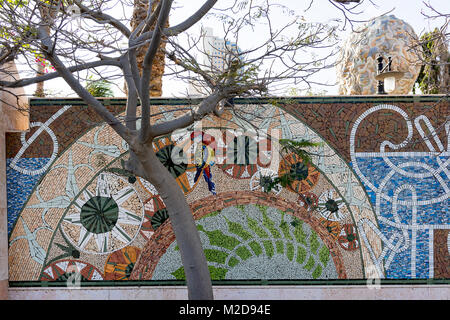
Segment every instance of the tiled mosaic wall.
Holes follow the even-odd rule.
[[[168,167],[184,192],[196,219],[212,278],[229,284],[239,281],[283,281],[366,283],[366,279],[378,278],[387,280],[442,279],[446,283],[450,278],[449,140],[450,125],[444,121],[449,114],[449,100],[439,96],[369,96],[283,99],[267,101],[237,99],[235,103],[253,111],[253,123],[270,135],[264,139],[244,132],[239,128],[246,123],[228,112],[220,118],[209,117],[189,130],[191,134],[179,133],[159,139],[153,144],[161,161]],[[128,156],[128,146],[80,100],[55,100],[31,99],[31,131],[26,134],[7,134],[7,173],[9,249],[9,277],[12,285],[66,285],[76,270],[81,274],[81,283],[98,285],[125,283],[172,283],[183,279],[184,273],[165,205],[152,185],[141,178],[127,176],[122,170],[122,161]],[[276,138],[322,142],[318,147],[311,148],[313,163],[306,165],[293,154],[281,161],[270,147],[265,149],[261,145]],[[194,164],[175,164],[167,159],[174,148],[186,148],[193,140],[204,149],[205,162],[201,167]],[[295,172],[296,178],[289,188],[276,187],[266,194],[262,176],[283,174],[287,169]],[[180,100],[155,100],[155,111],[173,110],[189,101]],[[103,102],[116,114],[124,113],[124,100],[114,99]],[[108,207],[108,224],[97,219],[99,206]],[[243,159],[234,159],[237,144],[245,148]],[[174,111],[161,114],[167,119],[178,115]]]

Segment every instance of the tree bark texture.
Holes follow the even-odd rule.
[[[46,32],[50,35],[51,31],[50,24],[54,18],[56,14],[57,13],[53,11],[49,8],[45,7],[41,5],[42,6],[39,6],[40,13],[44,23],[45,23],[45,28]],[[39,97],[45,97],[44,86],[44,81],[36,83],[36,90],[35,88],[34,96]],[[38,60],[40,61],[36,61],[37,70],[36,71],[36,77],[43,76],[45,73],[45,65],[43,65],[43,61]],[[43,57],[42,60],[44,60]]]
[[[188,298],[191,300],[213,300],[213,295],[212,286],[206,258],[201,243],[198,231],[190,208],[182,191],[174,178],[159,160],[156,155],[151,144],[147,144],[132,150],[142,167],[140,171],[144,172],[144,178],[155,186],[164,202],[168,211],[170,222],[174,232],[184,268],[188,290]],[[134,270],[130,279],[137,279],[138,275],[143,270]],[[135,265],[140,265],[138,260]]]
[[[38,82],[36,85],[36,90],[35,88],[34,96],[39,97],[45,97],[44,88],[44,82]],[[36,76],[41,76],[45,74],[45,67],[40,63],[42,62],[38,61],[36,63],[37,67]]]
[[[163,38],[154,60],[152,70],[152,79],[150,83],[150,97],[160,97],[162,94],[162,77],[164,73],[165,65],[165,56],[162,50],[165,48],[165,38]],[[133,32],[141,21],[147,17],[147,13],[149,5],[149,0],[134,0],[133,17],[132,15],[131,26]],[[143,60],[150,44],[147,44],[140,47],[136,52],[136,57],[139,69],[142,75]],[[155,0],[157,1],[153,1],[152,8],[152,13],[158,5],[160,0]],[[169,27],[169,22],[167,21],[165,28]],[[151,29],[155,28],[153,25]]]

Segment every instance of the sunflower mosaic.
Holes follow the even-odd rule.
[[[345,224],[342,229],[339,235],[338,240],[339,243],[341,247],[345,250],[351,251],[356,250],[359,248],[359,242],[355,226],[352,224]]]
[[[319,222],[323,225],[334,240],[338,240],[339,238],[342,227],[340,223],[336,221],[334,221],[328,220],[324,218],[320,218]]]
[[[317,208],[321,216],[327,220],[335,222],[342,220],[348,216],[348,211],[344,201],[334,189],[329,189],[321,194],[318,199]]]
[[[270,169],[266,168],[261,168],[252,176],[249,183],[250,185],[250,190],[254,191],[256,190],[266,192],[268,192],[269,189],[276,194],[279,194],[283,189],[280,183],[275,185],[276,186],[271,186],[273,181],[277,176],[277,173]]]
[[[294,154],[290,154],[281,160],[279,166],[278,175],[281,176],[288,174],[293,180],[287,187],[290,190],[297,193],[303,193],[307,192],[313,188],[317,183],[319,179],[320,174],[318,170],[313,166],[304,162],[298,155]]]

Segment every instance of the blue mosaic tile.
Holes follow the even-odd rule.
[[[402,186],[407,185],[413,186],[417,195],[417,201],[430,201],[430,203],[421,204],[417,206],[416,223],[419,227],[428,225],[433,226],[450,225],[450,207],[449,199],[439,201],[435,200],[445,196],[446,192],[436,176],[424,177],[413,177],[395,173],[388,181],[383,189],[388,196],[392,198],[396,190]],[[424,278],[430,278],[430,255],[429,240],[430,232],[428,228],[416,230],[415,261],[415,268],[411,269],[414,262],[411,248],[412,234],[411,228],[413,216],[413,208],[411,204],[406,205],[398,204],[397,209],[397,216],[403,227],[408,225],[407,236],[409,247],[396,253],[386,271],[386,278],[391,279]],[[357,165],[363,175],[378,189],[383,180],[392,170],[382,157],[369,157],[367,158],[357,158]],[[439,169],[439,164],[436,157],[424,156],[410,156],[392,157],[388,159],[396,166],[409,162],[414,162],[427,165],[433,169]],[[392,202],[382,198],[380,201],[378,218],[384,218],[392,222],[395,222],[394,207]],[[401,228],[379,220],[379,229],[388,239],[397,233],[403,234]],[[426,175],[429,171],[419,166],[404,166],[404,171],[408,173],[421,174]],[[398,194],[398,201],[412,202],[412,190],[406,189]],[[375,209],[377,201],[376,193],[367,185],[363,182],[370,199]],[[448,184],[448,178],[442,169],[438,174],[444,183]],[[385,265],[391,252],[389,249],[384,260]],[[447,161],[446,157],[440,157],[441,162]]]
[[[7,216],[8,234],[9,236],[15,223],[25,203],[36,185],[40,180],[43,174],[31,175],[23,174],[16,170],[10,167],[12,159],[6,159],[7,197]],[[18,161],[16,165],[21,168],[25,168],[29,170],[36,170],[41,168],[46,165],[50,158],[23,158]]]

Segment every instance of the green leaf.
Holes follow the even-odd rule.
[[[281,230],[283,233],[285,239],[291,240],[293,239],[289,231],[289,226],[286,221],[282,221],[279,226]]]
[[[229,266],[232,267],[236,266],[239,262],[239,260],[237,258],[233,257],[231,257],[228,263]]]
[[[310,248],[312,253],[316,254],[319,247],[320,246],[320,242],[318,241],[318,237],[316,233],[312,230],[311,229],[310,244]]]
[[[204,249],[204,251],[207,261],[220,263],[224,264],[228,255],[227,253],[219,250],[213,249]]]
[[[325,268],[329,260],[330,256],[329,250],[326,246],[322,246],[319,251],[319,259]]]
[[[263,245],[265,249],[266,254],[270,259],[274,254],[274,248],[272,242],[273,241],[268,240],[264,240],[263,243]]]
[[[284,245],[283,241],[279,240],[275,242],[276,246],[276,250],[278,254],[283,254],[284,252]]]
[[[242,260],[246,260],[252,256],[252,254],[245,246],[241,246],[237,248],[236,253]]]
[[[233,237],[223,234],[223,232],[219,230],[209,231],[205,230],[202,225],[198,225],[198,229],[203,232],[208,236],[210,244],[216,246],[222,247],[226,249],[231,250],[235,248],[236,246],[240,244],[240,241]]]
[[[226,274],[228,271],[228,270],[224,268],[220,268],[212,266],[208,266],[208,267],[210,274],[212,280],[221,280],[225,279]]]
[[[322,268],[320,264],[319,263],[313,272],[312,275],[313,279],[315,279],[319,278],[322,273]]]
[[[262,249],[260,245],[255,241],[251,241],[249,244],[249,245],[256,255],[258,256],[262,253]]]
[[[315,264],[314,258],[310,255],[308,260],[305,266],[304,267],[306,270],[311,271]]]
[[[228,225],[228,229],[231,233],[235,234],[240,237],[244,240],[248,240],[252,238],[252,234],[247,231],[238,223],[230,221],[227,218],[226,220]]]
[[[275,223],[271,220],[270,220],[265,212],[263,212],[263,226],[267,228],[271,233],[274,238],[281,238],[281,234],[279,232],[275,227]]]
[[[287,258],[291,261],[293,260],[294,254],[294,247],[292,243],[287,243],[287,248],[286,252]]]
[[[115,95],[114,94],[111,88],[111,82],[106,80],[98,79],[99,80],[94,80],[93,81],[91,76],[89,80],[88,80],[86,84],[85,88],[92,96],[97,97],[112,97]]]
[[[302,244],[305,246],[307,246],[307,234],[304,232],[302,224],[303,224],[303,221],[299,220],[298,219],[298,223],[294,231],[294,236],[297,242]]]
[[[322,143],[313,142],[306,140],[296,141],[288,139],[280,139],[279,142],[281,146],[281,151],[287,153],[293,153],[301,158],[305,164],[310,164],[308,163],[312,162],[311,155],[308,151],[304,150],[304,148],[313,147],[317,147],[322,145]]]
[[[296,259],[297,263],[302,264],[303,264],[305,260],[307,255],[307,251],[304,247],[300,246],[298,246],[297,249],[297,257]]]
[[[177,280],[184,280],[185,278],[185,274],[184,269],[185,268],[181,267],[175,271],[171,273]]]
[[[260,238],[268,238],[268,236],[266,232],[260,227],[259,226],[257,221],[249,217],[247,217],[247,223],[249,227],[252,231],[256,233],[256,235]]]

